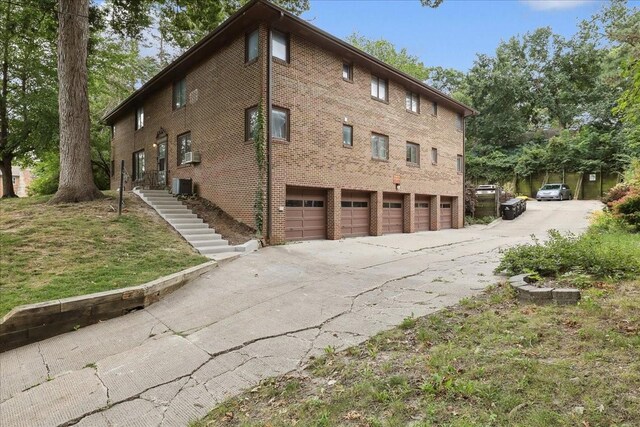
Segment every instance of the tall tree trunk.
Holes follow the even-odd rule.
[[[103,196],[94,183],[91,162],[90,137],[90,119],[89,115],[87,62],[89,26],[88,16],[89,12],[89,0],[59,0],[58,63],[60,139],[60,172],[59,189],[49,203],[77,202],[93,200]]]
[[[17,197],[13,188],[12,175],[12,164],[13,156],[8,146],[8,135],[9,131],[8,126],[8,113],[7,109],[8,83],[9,78],[8,74],[9,68],[9,39],[8,28],[3,29],[8,32],[4,36],[2,47],[2,80],[0,102],[0,155],[1,159],[0,166],[0,170],[2,173],[2,197]],[[10,3],[5,4],[6,19],[5,23],[9,22],[10,9],[9,11]]]

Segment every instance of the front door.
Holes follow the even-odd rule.
[[[158,154],[157,158],[158,164],[158,186],[166,186],[166,150],[167,146],[166,142],[158,143]]]

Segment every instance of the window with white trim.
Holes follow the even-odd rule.
[[[406,95],[406,110],[411,112],[418,113],[419,113],[420,107],[420,98],[418,94],[413,93],[407,90]]]
[[[372,159],[389,160],[389,141],[388,136],[374,133],[372,133],[371,137]]]
[[[388,101],[388,92],[387,90],[388,84],[387,80],[374,76],[372,76],[371,81],[371,97],[384,101]]]

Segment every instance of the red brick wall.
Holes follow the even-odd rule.
[[[354,64],[353,83],[342,80],[342,58],[311,44],[293,33],[290,38],[290,63],[273,62],[273,106],[290,109],[290,140],[273,142],[272,243],[284,242],[286,186],[302,186],[332,189],[327,195],[329,238],[341,238],[340,201],[341,189],[371,191],[371,235],[382,234],[382,192],[405,194],[405,233],[414,230],[414,194],[462,197],[462,175],[456,172],[456,156],[463,151],[463,132],[456,130],[456,113],[439,105],[437,118],[431,114],[431,100],[421,96],[421,115],[405,111],[405,89],[399,82],[389,81],[389,103],[373,100],[370,95],[371,73],[365,68]],[[147,169],[156,169],[156,150],[152,145],[161,126],[168,132],[168,183],[173,177],[192,178],[199,194],[215,203],[237,219],[254,226],[254,203],[257,186],[257,169],[253,144],[244,140],[244,111],[266,97],[266,26],[261,28],[261,57],[253,64],[244,64],[244,35],[186,74],[188,104],[180,110],[171,111],[172,86],[168,85],[144,101],[145,127],[134,132],[134,110],[118,120],[112,146],[112,156],[117,168],[110,187],[116,190],[120,159],[124,159],[127,171],[132,172],[132,152],[145,148]],[[202,161],[199,165],[177,166],[177,135],[191,130],[192,150],[201,152]],[[389,136],[389,161],[371,160],[371,132]],[[420,167],[411,166],[406,163],[406,141],[420,144]],[[353,125],[353,148],[343,148],[342,123]],[[438,229],[439,208],[438,198],[432,197],[432,229]],[[454,209],[454,224],[463,225],[462,209]],[[438,165],[431,165],[431,147],[438,148]],[[400,188],[396,188],[393,176],[400,176]],[[190,99],[197,89],[197,101]]]
[[[235,218],[251,226],[255,226],[253,206],[257,185],[257,171],[254,145],[250,142],[245,142],[244,125],[245,109],[257,104],[262,96],[264,60],[264,53],[256,63],[244,64],[244,34],[186,74],[187,105],[179,110],[172,110],[172,84],[168,85],[143,102],[145,120],[143,129],[134,131],[134,110],[116,122],[116,135],[112,142],[112,158],[115,162],[116,172],[112,178],[111,188],[115,190],[118,186],[120,160],[124,159],[126,170],[132,173],[132,152],[145,149],[146,170],[157,169],[157,149],[153,147],[159,129],[164,128],[168,134],[168,186],[173,178],[192,178],[198,194],[214,202]],[[177,166],[177,135],[191,131],[192,151],[201,152],[201,164]],[[261,44],[264,49],[266,33],[263,28]],[[131,180],[125,188],[130,189],[132,185]]]
[[[456,156],[463,153],[463,132],[456,130],[456,113],[439,105],[437,118],[431,114],[431,101],[421,96],[421,111],[419,115],[405,111],[405,89],[399,82],[389,81],[389,102],[385,103],[372,99],[370,94],[371,72],[358,65],[354,65],[353,84],[342,79],[343,59],[314,45],[293,33],[290,38],[290,64],[274,61],[273,105],[290,109],[291,133],[289,142],[275,142],[273,148],[275,162],[273,166],[275,190],[273,195],[274,241],[278,242],[284,239],[284,213],[278,209],[285,205],[286,185],[404,193],[408,195],[405,199],[405,232],[413,229],[413,194],[436,194],[462,198],[462,177],[456,170]],[[371,132],[389,135],[389,162],[371,159]],[[406,141],[420,144],[420,167],[408,166],[406,160]],[[353,125],[353,148],[344,148],[342,141],[342,123]],[[382,219],[372,197],[372,234],[377,235],[382,228],[376,223]],[[431,147],[438,148],[438,165],[431,165]],[[340,237],[340,228],[328,231],[329,236]],[[401,183],[398,191],[393,181],[394,175],[399,175]],[[463,217],[458,209],[457,225],[462,226]],[[329,225],[333,227],[335,221],[328,219]],[[431,215],[436,220],[440,215]]]

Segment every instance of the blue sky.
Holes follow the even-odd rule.
[[[311,9],[302,16],[316,26],[342,39],[355,32],[372,39],[384,38],[395,44],[397,48],[405,47],[409,53],[417,56],[427,65],[449,67],[465,71],[472,66],[477,53],[492,54],[500,41],[545,26],[550,26],[554,32],[567,36],[574,34],[580,21],[589,17],[602,8],[604,2],[587,0],[485,0],[445,0],[436,10],[421,6],[419,0],[311,0]]]

